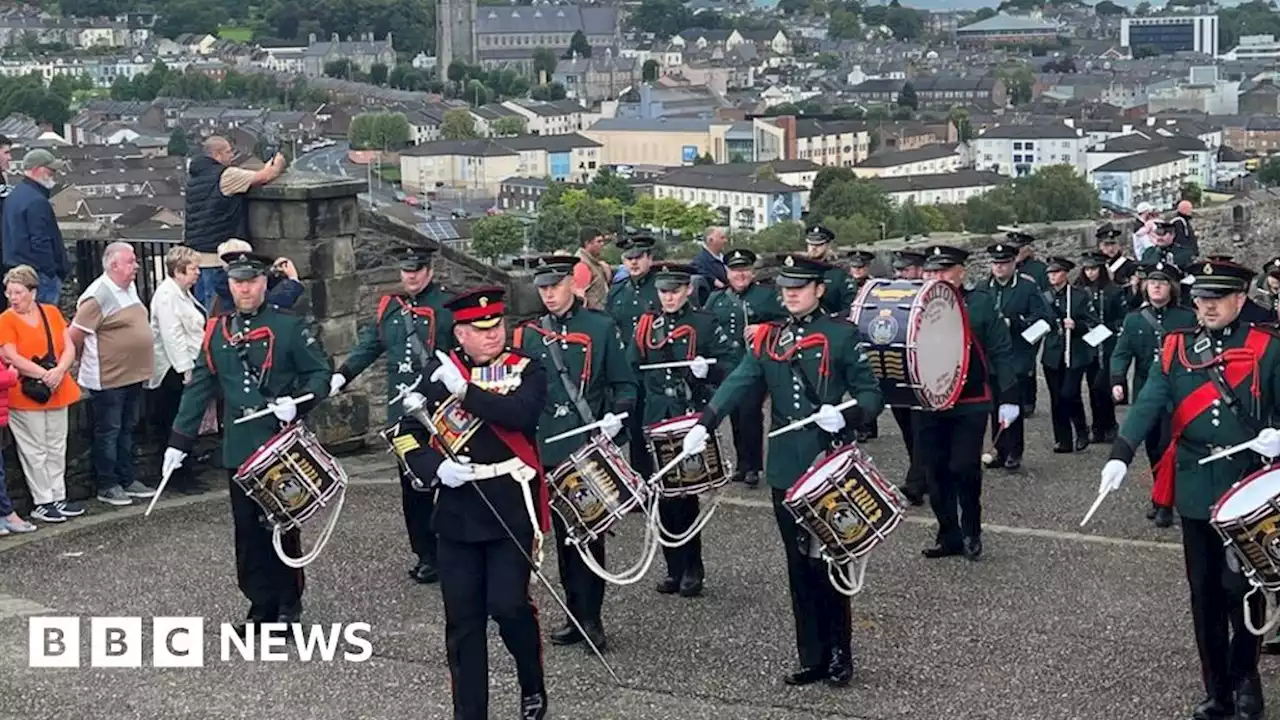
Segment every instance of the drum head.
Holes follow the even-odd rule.
[[[653,424],[647,427],[645,430],[651,434],[660,435],[685,435],[699,420],[701,415],[686,415],[680,417],[662,421]]]
[[[293,443],[304,433],[305,427],[301,425],[296,425],[280,432],[265,443],[249,456],[241,465],[238,470],[238,474],[245,475],[268,466],[272,463],[279,452]]]
[[[912,359],[909,365],[920,398],[927,408],[945,410],[956,402],[962,389],[967,371],[969,349],[967,341],[965,316],[959,291],[948,283],[941,281],[927,281],[916,300],[907,337]]]
[[[808,471],[789,489],[785,497],[786,501],[821,493],[831,489],[830,481],[833,476],[843,472],[855,448],[849,447],[829,455]]]
[[[1218,501],[1212,520],[1220,522],[1229,522],[1249,515],[1265,505],[1280,494],[1280,469],[1261,472],[1238,483]]]

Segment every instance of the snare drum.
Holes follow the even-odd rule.
[[[648,488],[643,478],[630,467],[613,441],[598,433],[594,438],[573,453],[550,474],[549,481],[551,492],[550,505],[565,523],[570,540],[580,544],[590,543],[601,537],[615,523],[647,498]]]
[[[1242,570],[1252,585],[1273,593],[1280,591],[1280,467],[1259,471],[1239,481],[1228,490],[1210,510],[1210,522],[1223,539],[1229,552],[1239,561]]]
[[[898,491],[884,478],[865,453],[855,445],[848,445],[834,451],[809,469],[786,493],[784,504],[797,521],[821,542],[827,559],[835,564],[845,564],[863,557],[900,524],[905,512]]]
[[[851,321],[858,326],[864,350],[880,385],[887,406],[929,411],[947,410],[958,400],[968,371],[970,333],[960,291],[945,281],[869,279],[851,307]]]
[[[711,432],[708,438],[705,452],[685,458],[672,470],[662,477],[659,492],[662,497],[667,498],[699,495],[726,485],[730,478],[730,471],[723,459],[724,454],[718,434]],[[684,438],[700,419],[700,414],[693,414],[662,421],[646,426],[644,430],[645,438],[656,469],[662,469],[682,453]]]
[[[300,422],[288,426],[261,447],[240,466],[233,479],[263,510],[270,524],[281,533],[292,531],[334,501],[346,488],[348,478],[342,466],[321,444],[312,432]]]

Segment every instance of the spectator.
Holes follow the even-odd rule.
[[[72,342],[80,351],[79,385],[90,392],[93,414],[92,455],[99,501],[114,505],[130,505],[133,497],[152,497],[155,491],[133,478],[133,434],[137,421],[143,384],[152,376],[154,351],[147,309],[141,302],[134,284],[138,263],[132,246],[123,242],[112,242],[105,250],[102,261],[104,272],[88,286],[79,298],[71,329]]]
[[[185,246],[178,246],[169,250],[165,258],[167,277],[157,288],[151,301],[150,315],[154,368],[145,386],[155,397],[155,423],[166,438],[176,417],[184,388],[190,381],[194,367],[200,356],[207,313],[191,292],[201,273],[199,252]],[[179,491],[199,491],[189,465],[183,465],[170,480],[170,486]]]
[[[68,164],[56,158],[46,149],[35,149],[25,154],[23,161],[25,177],[5,199],[3,214],[3,255],[6,264],[12,267],[26,264],[37,271],[39,279],[37,302],[56,305],[60,300],[62,284],[70,272],[64,242],[50,199],[52,189],[57,183],[57,174],[66,171]]]
[[[606,236],[595,228],[588,227],[581,230],[579,240],[580,247],[576,254],[581,261],[573,269],[573,286],[575,294],[582,298],[587,309],[603,310],[611,279],[612,270],[601,257],[606,241]]]
[[[38,528],[22,518],[15,510],[5,488],[3,463],[0,463],[0,536],[8,535],[12,533],[26,533],[33,532]],[[0,367],[0,427],[7,426],[9,421],[8,400],[8,390],[17,383],[17,373],[12,368]]]
[[[216,249],[227,239],[248,237],[247,200],[245,194],[253,187],[269,183],[281,175],[285,168],[285,158],[279,153],[260,170],[256,171],[231,166],[236,156],[232,146],[225,138],[214,135],[205,140],[202,147],[203,154],[193,159],[189,165],[185,196],[184,244],[200,253],[201,274],[194,289],[194,297],[206,308],[211,308],[220,289],[228,282]]]
[[[273,264],[268,279],[267,304],[286,309],[292,308],[304,293],[304,288],[298,278],[296,267],[288,258],[277,258]],[[224,271],[222,282],[216,287],[216,297],[209,314],[215,316],[228,313],[235,307]],[[230,253],[243,252],[254,252],[251,244],[241,239],[233,238],[219,244],[217,254],[220,258]]]
[[[38,383],[33,391],[16,383],[7,393],[9,421],[25,476],[35,507],[32,518],[53,524],[85,513],[81,504],[67,502],[65,480],[68,427],[68,408],[80,398],[80,390],[68,373],[75,359],[75,350],[66,321],[56,305],[39,303],[36,298],[39,281],[36,271],[28,266],[18,266],[5,273],[4,282],[9,308],[0,314],[0,357],[23,377]]]
[[[0,231],[2,231],[3,205],[12,189],[7,176],[11,163],[12,141],[6,136],[0,134]],[[11,266],[3,260],[3,244],[0,240],[0,273],[6,272]],[[7,300],[0,293],[0,312],[7,307]]]

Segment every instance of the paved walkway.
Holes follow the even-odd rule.
[[[618,688],[581,648],[546,647],[553,717],[575,720],[869,720],[950,718],[1016,720],[1166,720],[1186,717],[1201,693],[1177,529],[1157,530],[1143,518],[1146,486],[1140,470],[1082,532],[1077,525],[1093,497],[1105,451],[1101,446],[1071,457],[1050,454],[1045,410],[1032,420],[1024,473],[986,473],[986,556],[977,565],[958,558],[926,562],[918,553],[933,537],[928,508],[914,508],[908,522],[872,555],[867,588],[854,602],[857,675],[850,689],[787,688],[780,677],[794,662],[793,634],[780,545],[765,491],[733,488],[706,531],[707,595],[693,601],[653,593],[662,558],[643,582],[609,590],[605,615],[611,643],[608,658],[625,683]],[[166,500],[146,519],[141,504],[120,511],[93,504],[89,516],[27,536],[0,539],[0,717],[98,720],[204,718],[331,720],[451,717],[438,586],[417,586],[406,577],[410,558],[387,454],[344,458],[355,480],[341,523],[326,553],[308,570],[307,620],[316,624],[369,622],[374,656],[365,663],[218,663],[218,639],[208,638],[204,669],[44,669],[27,667],[27,616],[40,614],[141,616],[200,615],[215,623],[237,621],[246,608],[236,588],[226,492]],[[492,717],[515,718],[514,669],[494,631],[492,641]],[[905,471],[897,430],[887,412],[881,419],[882,438],[867,445],[881,470],[895,479]],[[627,527],[609,548],[614,565],[634,557],[636,533]],[[548,627],[560,623],[560,613],[543,588],[534,590]],[[1276,660],[1263,658],[1270,699],[1280,704]],[[543,564],[555,583],[554,557]]]

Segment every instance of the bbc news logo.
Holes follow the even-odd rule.
[[[151,619],[149,641],[142,617],[90,617],[88,624],[89,668],[139,668],[144,666],[144,649],[150,647],[150,666],[164,668],[205,667],[205,619],[200,617],[155,617]],[[369,623],[317,625],[270,623],[252,627],[242,636],[232,623],[219,625],[219,660],[224,663],[236,660],[271,662],[364,662],[372,657]],[[29,667],[54,668],[82,668],[82,620],[78,617],[33,616],[29,618]]]

